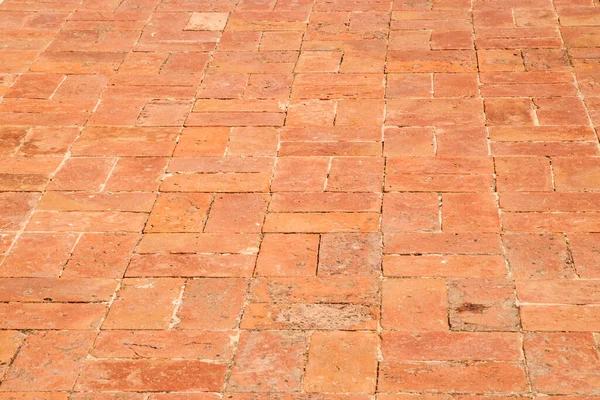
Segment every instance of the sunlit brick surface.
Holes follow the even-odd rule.
[[[600,123],[600,3],[596,0],[5,0],[0,2],[0,400],[498,400],[521,399],[594,400],[600,398],[600,150],[596,128]]]

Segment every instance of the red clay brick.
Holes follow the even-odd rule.
[[[342,99],[337,102],[335,125],[338,126],[379,126],[383,123],[384,113],[384,100],[358,99]]]
[[[223,156],[225,152],[229,138],[230,130],[224,127],[208,128],[200,128],[188,127],[183,130],[179,141],[175,150],[174,157],[181,157],[206,156]]]
[[[446,72],[450,73],[469,72],[476,72],[476,65],[475,52],[468,50],[445,50],[441,51],[419,50],[413,51],[388,51],[387,72],[401,72],[405,73],[410,72]]]
[[[494,332],[486,333],[479,332],[475,333],[469,332],[441,332],[383,332],[382,337],[382,356],[387,362],[446,361],[513,361],[517,362],[521,360],[521,341],[519,335],[515,333]]]
[[[585,234],[569,234],[568,237],[570,244],[576,271],[581,278],[595,279],[600,276],[600,271],[596,262],[597,255],[600,251],[600,236],[596,233],[589,233]]]
[[[485,73],[490,72],[520,72],[525,70],[523,56],[521,50],[482,50],[478,52],[478,63],[480,71]]]
[[[379,193],[317,193],[319,192],[308,193],[292,192],[294,193],[273,193],[269,208],[270,211],[279,212],[338,212],[379,211],[381,202]]]
[[[82,235],[69,260],[61,277],[112,278],[121,278],[127,267],[131,258],[133,251],[140,238],[138,234],[102,234],[88,233]]]
[[[282,142],[279,151],[279,156],[377,156],[381,154],[381,143],[377,142],[362,142],[360,143],[344,142]]]
[[[213,0],[5,1],[0,6],[0,98],[0,274],[0,399],[101,400],[310,400],[514,400],[519,397],[552,396],[567,400],[598,400],[597,370],[600,235],[599,151],[594,125],[600,124],[600,51],[597,0],[350,0]]]
[[[376,304],[378,300],[378,282],[376,278],[362,277],[350,277],[332,276],[327,278],[307,277],[282,278],[277,277],[259,278],[253,281],[250,288],[249,297],[250,302],[265,303],[349,303]]]
[[[234,127],[231,132],[228,148],[228,155],[235,156],[272,156],[276,155],[279,142],[279,129],[268,127]]]
[[[207,222],[204,231],[210,233],[259,233],[261,230],[269,198],[268,195],[260,194],[221,194],[215,196],[214,200],[211,206]]]
[[[269,187],[271,177],[271,173],[234,173],[192,174],[177,175],[167,176],[160,187],[161,191],[168,192],[243,192],[256,192],[267,191]]]
[[[181,307],[176,315],[180,321],[176,326],[180,329],[232,329],[236,327],[245,298],[248,283],[246,279],[230,278],[214,279],[205,278],[187,281]]]
[[[176,279],[159,278],[155,279],[128,279],[124,280],[115,300],[103,324],[103,329],[167,329],[171,321],[174,308],[174,302],[178,299],[184,283],[184,279]]]
[[[132,391],[146,390],[153,391],[219,391],[224,382],[227,366],[196,360],[93,360],[86,363],[75,387],[76,390],[81,391],[87,390],[92,391],[113,391],[117,390]],[[136,376],[136,379],[131,379],[131,376]]]
[[[492,194],[449,194],[442,195],[442,230],[449,232],[496,232],[500,230],[500,226],[496,200]]]
[[[260,157],[256,158],[252,157],[228,157],[224,158],[212,157],[202,157],[198,158],[172,158],[167,172],[218,174],[216,173],[265,173],[273,170],[274,163],[274,158]]]
[[[137,359],[160,358],[200,359],[219,361],[230,361],[233,355],[233,348],[231,337],[236,335],[231,331],[196,331],[192,330],[178,331],[102,331],[97,338],[91,353],[94,357],[102,359],[119,358],[133,358]]]
[[[538,282],[530,281],[517,281],[517,293],[520,300],[526,303],[559,304],[596,304],[600,302],[600,284],[596,281],[575,281],[550,280]]]
[[[440,220],[439,199],[437,193],[386,193],[384,196],[382,214],[382,228],[384,232],[431,232],[440,230]]]
[[[289,96],[293,80],[291,75],[287,74],[251,74],[248,83],[245,93],[245,98],[268,99],[277,99],[286,100]],[[269,148],[263,149],[258,146],[252,146],[259,152],[269,151]],[[265,131],[265,137],[267,137],[267,131]]]
[[[213,199],[212,195],[201,193],[163,193],[158,197],[145,227],[145,232],[202,232],[207,215]]]
[[[324,330],[377,330],[379,308],[374,306],[351,304],[264,304],[256,303],[247,305],[240,327],[244,329],[259,330],[311,330],[315,329]]]
[[[354,233],[332,234],[322,234],[319,250],[318,276],[347,275],[378,275],[381,270],[381,238],[379,234],[375,233]]]
[[[303,375],[304,361],[307,351],[308,338],[305,332],[283,331],[285,332],[243,332],[240,337],[240,343],[229,383],[231,391],[242,392],[259,392],[296,391],[300,389],[301,380]]]
[[[483,125],[484,121],[484,109],[480,100],[476,99],[434,99],[430,100],[416,99],[393,99],[387,101],[386,124],[404,126],[440,126]]]
[[[573,126],[559,127],[547,126],[521,127],[506,126],[502,127],[489,127],[490,139],[496,141],[566,141],[591,140],[592,133],[589,127],[579,126]]]
[[[262,241],[260,250],[256,265],[256,274],[260,276],[315,276],[317,265],[317,257],[319,246],[319,236],[308,234],[265,234]]]
[[[485,109],[487,120],[487,124],[491,126],[506,125],[518,126],[523,125],[534,125],[534,106],[530,99],[526,98],[486,98],[485,103]]]
[[[112,191],[154,191],[157,189],[167,164],[167,159],[161,158],[121,158],[117,163],[111,175],[106,184],[106,189]]]
[[[377,351],[379,339],[375,333],[361,332],[316,332],[312,334],[311,339],[305,378],[303,385],[304,389],[311,392],[354,393],[375,393],[377,370]]]
[[[469,156],[474,157],[487,156],[489,152],[486,130],[483,126],[476,128],[465,128],[461,129],[455,128],[444,128],[436,129],[436,154],[440,156]]]
[[[442,331],[448,329],[447,310],[447,295],[445,281],[433,279],[389,279],[383,282],[382,297],[382,325],[385,330],[420,331]]]
[[[133,232],[140,232],[147,218],[147,214],[127,212],[114,212],[110,211],[102,212],[76,212],[56,213],[52,212],[38,211],[32,216],[25,230],[31,231],[56,232],[120,232],[124,233]]]
[[[0,229],[4,231],[16,231],[22,228],[25,224],[26,219],[37,203],[40,197],[40,193],[15,193],[5,192],[0,194],[0,208],[2,211],[0,214]]]
[[[575,394],[598,395],[598,378],[596,372],[600,363],[597,352],[597,347],[591,334],[587,333],[528,333],[524,339],[524,347],[532,383],[534,390],[562,394]]]
[[[218,234],[202,233],[196,234],[174,233],[165,233],[163,234],[152,234],[144,235],[137,249],[137,253],[157,253],[161,252],[180,253],[239,253],[246,254],[258,252],[258,246],[259,240],[258,235],[248,234]]]
[[[155,201],[156,196],[152,193],[143,193],[139,192],[131,193],[123,192],[119,193],[97,192],[67,192],[58,191],[54,192],[46,192],[37,207],[38,210],[53,211],[119,211],[142,212],[150,212]]]
[[[590,192],[586,193],[578,193],[574,192],[562,193],[554,192],[550,193],[523,192],[519,193],[500,193],[500,205],[503,210],[521,212],[525,211],[552,212],[600,211],[600,194]]]
[[[105,302],[110,301],[113,294],[117,288],[117,281],[110,279],[60,278],[32,278],[28,279],[12,278],[0,278],[0,289],[2,289],[0,296],[0,301],[5,302],[38,302],[51,301],[62,302]]]
[[[599,325],[600,308],[595,305],[543,305],[532,304],[521,306],[521,317],[524,329],[531,331],[585,331],[590,332],[599,330]]]
[[[170,156],[175,145],[175,139],[177,136],[177,130],[173,128],[119,128],[91,127],[83,131],[83,132],[72,150],[74,155],[84,155],[88,156],[95,155],[129,156]],[[135,146],[131,145],[135,142]]]
[[[501,254],[501,247],[500,236],[496,234],[486,233],[386,233],[384,236],[384,253],[407,254],[413,254],[417,255],[430,253],[441,254],[451,254],[455,253],[470,254]]]
[[[326,191],[353,192],[380,192],[382,185],[382,177],[384,165],[383,160],[379,158],[356,157],[350,158],[339,158],[337,157],[332,159],[327,179]]]
[[[465,363],[391,363],[385,362],[380,368],[380,382],[382,391],[404,391],[411,390],[426,391],[431,390],[477,392],[522,392],[528,387],[523,368],[514,363],[500,362]],[[483,375],[487,379],[480,379]]]
[[[8,372],[2,384],[2,390],[22,390],[26,388],[31,391],[42,390],[71,390],[78,376],[80,368],[93,344],[95,336],[95,332],[75,331],[50,331],[46,332],[37,332],[29,335],[14,362]],[[52,368],[47,368],[47,365],[52,365]]]
[[[332,100],[301,100],[303,101],[293,102],[289,105],[286,120],[285,122],[286,126],[333,126],[335,118],[335,112],[336,102]]]
[[[444,98],[445,97],[456,97],[460,98],[467,97],[476,97],[479,93],[479,88],[476,74],[466,73],[450,74],[436,73],[433,80],[434,90],[434,97]]]
[[[135,256],[132,258],[126,274],[129,277],[169,277],[173,276],[194,277],[248,277],[252,275],[255,263],[256,255],[250,254],[172,254],[158,253],[156,254],[144,254]]]
[[[499,97],[504,97],[503,102],[505,106],[509,106],[507,98],[512,97],[526,97],[545,96],[549,97],[560,96],[576,96],[576,89],[573,82],[573,78],[570,74],[563,72],[490,72],[481,74],[482,85],[481,90],[482,95],[492,98]],[[512,106],[516,106],[516,101]]]
[[[551,167],[549,159],[544,157],[495,157],[495,162],[497,178],[497,188],[499,192],[503,192],[526,191],[530,192],[541,191],[552,191],[553,187]]]
[[[491,159],[486,157],[442,157],[438,158],[428,157],[398,157],[388,159],[386,165],[386,178],[385,187],[386,191],[423,191],[474,192],[490,190],[493,184],[492,174],[493,170],[493,164]]]
[[[593,191],[598,189],[599,182],[596,178],[600,167],[600,158],[589,158],[577,157],[569,158],[558,157],[553,159],[553,168],[555,175],[556,187],[557,191]]]
[[[0,271],[0,276],[9,277],[59,277],[77,240],[77,235],[65,233],[64,234],[38,233],[25,233],[17,239],[14,246],[6,257]]]
[[[109,175],[115,165],[116,160],[109,158],[70,158],[67,162],[57,173],[49,185],[49,189],[54,190],[101,190]]]
[[[64,78],[64,76],[60,74],[23,74],[18,78],[4,98],[23,98],[44,99],[48,99],[60,85]]]
[[[396,156],[433,156],[435,148],[434,129],[430,128],[387,128],[385,132],[384,155],[393,157]]]
[[[351,213],[334,212],[330,213],[273,213],[266,216],[263,232],[300,233],[327,232],[372,232],[377,231],[378,219],[378,214],[372,213]]]
[[[508,234],[503,236],[503,241],[506,252],[506,256],[510,266],[513,276],[517,279],[547,279],[572,278],[573,273],[567,245],[564,236],[557,234],[546,234],[542,235],[530,234]]]
[[[307,191],[324,191],[330,161],[327,157],[287,157],[280,160],[279,159],[271,185],[272,192]]]
[[[449,319],[450,325],[453,330],[470,331],[517,331],[520,325],[519,312],[517,308],[514,285],[509,281],[501,279],[462,279],[449,282],[448,287]]]
[[[18,331],[3,330],[5,331],[0,332],[0,343],[2,344],[0,354],[0,365],[4,366],[7,371],[8,367],[22,345],[26,336],[22,333]]]
[[[328,52],[320,51],[302,51],[295,69],[296,73],[303,73],[338,72],[343,54],[341,51],[332,51]]]
[[[533,100],[536,110],[536,114],[539,121],[540,125],[588,125],[589,121],[584,107],[582,102],[579,98],[571,97],[563,98],[542,98]]]
[[[506,275],[506,269],[502,257],[495,255],[448,255],[444,256],[432,255],[404,255],[400,256],[388,256],[384,257],[384,275],[389,276],[452,277],[500,277]]]
[[[31,133],[25,140],[16,154],[24,156],[61,156],[66,154],[72,143],[79,133],[78,129],[62,127],[58,128],[54,127],[37,127],[32,129]]]
[[[534,232],[538,233],[553,232],[596,232],[595,228],[600,221],[600,214],[596,213],[586,213],[583,219],[581,213],[573,212],[565,212],[563,213],[503,213],[502,218],[503,230],[510,232]]]
[[[68,303],[0,303],[0,329],[25,329],[48,330],[93,330],[98,328],[102,319],[107,311],[106,305],[102,304]]]

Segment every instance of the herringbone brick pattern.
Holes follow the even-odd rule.
[[[597,128],[600,123],[600,3],[596,0],[5,0],[0,4],[0,400],[167,400],[494,400],[519,399],[595,400],[600,398],[600,159]]]

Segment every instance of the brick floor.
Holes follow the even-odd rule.
[[[193,400],[434,400],[527,399],[600,400],[600,151],[597,128],[600,124],[600,2],[589,0],[0,0],[0,400]]]

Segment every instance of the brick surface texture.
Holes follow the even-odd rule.
[[[600,400],[600,32],[599,0],[0,0],[0,400],[545,400]]]

